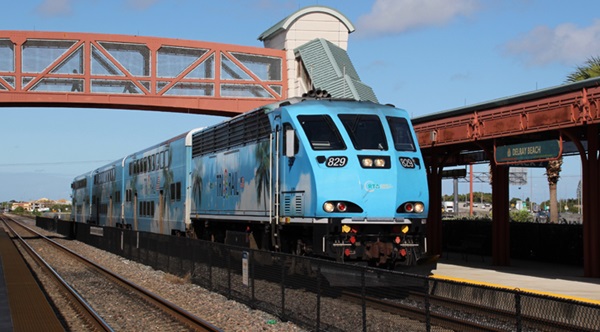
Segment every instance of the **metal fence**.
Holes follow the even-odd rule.
[[[538,223],[510,222],[510,238],[511,258],[543,262],[581,266],[583,265],[583,226],[579,224],[560,224]],[[465,254],[476,254],[491,256],[492,230],[492,220],[444,220],[442,224],[443,230],[443,247],[445,251],[461,252]]]
[[[257,309],[276,315],[283,321],[291,321],[310,330],[345,331],[411,330],[415,331],[462,330],[496,330],[517,331],[558,330],[600,331],[600,305],[546,296],[514,290],[443,280],[391,271],[379,270],[284,254],[260,251],[197,240],[37,217],[36,225],[123,257],[175,275],[188,278],[195,284]]]

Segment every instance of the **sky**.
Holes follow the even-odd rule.
[[[406,110],[415,117],[564,84],[566,77],[589,58],[600,54],[600,3],[596,0],[335,0],[231,0],[209,1],[186,0],[22,0],[2,3],[3,18],[0,22],[0,30],[85,32],[162,37],[264,47],[257,39],[260,34],[290,14],[306,6],[321,5],[336,9],[346,16],[357,29],[349,36],[348,53],[362,81],[372,87],[380,102],[393,104]],[[0,108],[0,142],[3,150],[0,159],[0,200],[70,199],[70,184],[74,177],[112,161],[195,128],[220,123],[223,117],[140,111],[67,108]],[[548,188],[543,169],[529,169],[527,185],[510,185],[510,196],[540,202],[548,199]],[[559,198],[574,198],[581,173],[579,157],[567,157],[557,191]],[[474,183],[474,191],[492,192],[488,183]],[[443,186],[444,194],[452,193],[452,180],[445,180]],[[468,183],[460,181],[459,194],[468,193]],[[475,172],[487,172],[487,165],[475,166]]]

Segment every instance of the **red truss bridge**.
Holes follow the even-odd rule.
[[[164,38],[88,33],[18,31],[0,31],[0,106],[7,107],[27,106],[44,107],[89,107],[148,110],[219,115],[234,115],[287,97],[287,80],[285,67],[285,51],[273,49]]]

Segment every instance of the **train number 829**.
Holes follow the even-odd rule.
[[[344,167],[347,163],[347,157],[343,156],[331,156],[333,157],[328,157],[326,161],[326,166],[329,167]]]

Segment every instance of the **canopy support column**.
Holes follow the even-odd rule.
[[[492,264],[499,266],[506,266],[510,265],[510,253],[509,200],[509,167],[497,165],[492,162],[492,198],[493,202],[492,211]]]

